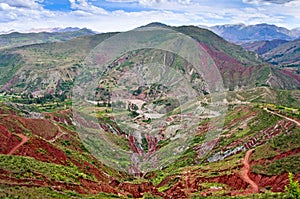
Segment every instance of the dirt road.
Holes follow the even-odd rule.
[[[291,118],[285,116],[277,113],[269,110],[266,108],[263,109],[269,113],[273,114],[286,119],[293,122],[299,126],[300,126],[300,122],[297,121]]]
[[[67,134],[63,132],[58,134],[55,136],[55,137],[49,140],[47,140],[51,143],[55,142],[55,141],[64,135],[65,135]]]
[[[19,148],[29,140],[30,139],[26,136],[22,134],[16,134],[23,139],[22,140],[22,141],[12,149],[9,151],[7,155],[11,155]]]
[[[250,189],[253,193],[257,193],[259,192],[259,188],[257,184],[253,181],[250,178],[248,174],[250,170],[249,159],[250,156],[253,151],[253,149],[252,149],[248,151],[247,151],[245,156],[243,160],[243,166],[241,172],[241,177],[245,182],[249,183],[251,187]]]
[[[66,134],[58,124],[54,123],[54,125],[59,129],[57,130],[61,133],[59,133],[53,138],[49,140],[47,140],[51,143],[55,142],[55,141],[64,135],[66,135]]]

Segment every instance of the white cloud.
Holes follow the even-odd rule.
[[[106,13],[108,12],[103,9],[99,7],[93,5],[85,0],[69,0],[72,9],[85,11],[90,12],[97,14],[108,14]]]
[[[299,9],[300,11],[300,1],[298,0],[270,0],[272,1],[264,0],[251,0],[252,2],[256,1],[257,11],[258,14],[268,16],[269,18],[264,17],[264,22],[267,23],[271,23],[289,28],[291,28],[299,26],[300,14]],[[249,0],[243,0],[246,1],[251,1]]]
[[[122,3],[126,3],[135,2],[139,2],[136,0],[107,0],[105,1],[110,2]]]
[[[192,2],[189,0],[178,0],[179,3],[184,4],[190,4]]]
[[[21,1],[17,1],[23,5],[16,4],[6,3],[0,0],[0,32],[12,29],[19,30],[27,30],[33,28],[66,27],[66,26],[85,27],[101,32],[116,31],[126,31],[155,21],[165,23],[171,25],[212,25],[228,23],[243,23],[247,24],[264,23],[271,23],[291,28],[299,26],[296,19],[300,20],[300,5],[299,1],[294,1],[284,4],[265,4],[240,7],[232,7],[220,3],[216,4],[206,2],[206,4],[200,4],[199,1],[179,0],[109,0],[114,1],[138,2],[135,6],[143,4],[141,7],[147,7],[147,11],[143,11],[127,12],[123,10],[113,11],[107,11],[102,8],[95,6],[92,1],[82,0],[69,0],[73,11],[66,12],[45,10],[37,1],[30,0]],[[35,5],[35,9],[27,7],[31,3]]]
[[[20,23],[26,23],[26,21],[29,21],[36,17],[37,14],[38,16],[41,11],[42,13],[42,8],[39,6],[33,7],[36,9],[26,7],[24,3],[24,5],[9,4],[5,3],[0,3],[0,11],[1,9],[0,16],[0,21],[1,23],[13,21],[18,21],[21,19],[25,21],[20,21]]]
[[[143,6],[150,6],[164,5],[162,4],[169,5],[173,4],[183,5],[187,5],[191,3],[191,1],[189,0],[105,0],[109,2],[127,3],[135,2],[138,3]]]
[[[41,9],[42,6],[38,3],[40,3],[43,1],[31,0],[9,0],[11,1],[4,0],[0,0],[0,3],[4,3],[10,6],[11,7],[21,8],[32,9]]]
[[[0,3],[0,10],[3,11],[11,10],[13,8],[8,5],[9,4],[4,3]]]
[[[142,5],[151,6],[152,5],[159,4],[163,4],[169,2],[166,0],[139,0],[138,2]]]
[[[183,11],[186,6],[191,4],[191,1],[189,0],[138,0],[137,2],[141,5],[149,7],[156,9],[163,9],[170,10],[174,10],[175,7],[177,11],[181,9]]]
[[[244,3],[248,3],[261,4],[261,3],[270,4],[270,3],[273,4],[283,4],[288,3],[293,1],[297,1],[295,0],[243,0]]]
[[[282,15],[288,15],[293,17],[298,20],[296,25],[300,26],[299,25],[300,15],[300,1],[292,1],[283,5],[279,5],[275,7],[270,11],[275,14],[278,13],[282,13]]]

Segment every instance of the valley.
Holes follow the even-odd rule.
[[[132,34],[124,33],[109,33],[97,34],[89,32],[74,36],[75,32],[58,34],[66,36],[65,40],[53,40],[52,36],[41,42],[30,39],[29,43],[12,42],[11,46],[3,45],[0,51],[0,132],[0,198],[99,198],[260,198],[292,198],[284,187],[289,185],[288,173],[292,173],[295,180],[300,180],[299,156],[300,152],[300,76],[293,67],[280,67],[264,61],[266,54],[259,56],[254,52],[244,50],[241,46],[230,43],[211,31],[193,26],[174,27],[156,23],[142,27]],[[292,50],[291,54],[281,51],[283,60],[295,61],[299,54],[297,50]],[[140,32],[151,29],[160,30],[149,36],[150,40],[141,42]],[[196,47],[182,45],[185,37],[178,39],[174,35],[183,35],[192,40]],[[128,49],[121,48],[121,56],[114,57],[123,41]],[[152,48],[135,48],[151,42]],[[280,43],[281,48],[292,41]],[[193,59],[193,55],[199,55],[200,59]],[[201,49],[198,54],[193,54],[196,49]],[[265,53],[277,51],[277,47]],[[179,51],[167,50],[171,47]],[[157,43],[159,48],[152,47]]]

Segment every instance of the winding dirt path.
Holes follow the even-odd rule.
[[[297,121],[293,119],[288,117],[275,112],[271,111],[266,108],[263,109],[269,113],[273,114],[286,119],[293,122],[299,126],[300,126],[300,122]]]
[[[22,141],[7,153],[7,155],[11,155],[19,148],[29,140],[30,139],[26,136],[22,134],[16,134],[23,139],[22,140]]]
[[[55,137],[49,140],[47,140],[51,143],[55,142],[55,141],[64,135],[66,135],[66,134],[58,124],[54,123],[54,124],[58,129],[59,132],[62,132],[60,133],[58,133]]]
[[[65,135],[67,134],[63,132],[58,134],[55,136],[55,137],[49,140],[47,140],[51,143],[55,142],[55,141],[64,135]]]
[[[241,171],[241,177],[245,182],[249,183],[251,187],[250,190],[255,193],[258,193],[259,192],[259,188],[257,184],[253,181],[250,178],[248,174],[250,170],[249,159],[250,156],[254,149],[252,149],[247,151],[245,156],[243,160],[243,165],[244,165]]]

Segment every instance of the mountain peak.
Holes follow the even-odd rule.
[[[76,27],[71,27],[61,28],[57,27],[52,29],[51,28],[51,32],[72,32],[80,30],[80,28]]]
[[[154,22],[150,23],[144,26],[140,26],[143,27],[169,27],[167,25],[160,22]]]
[[[219,25],[210,27],[208,28],[220,36],[231,42],[238,43],[251,42],[255,41],[270,40],[278,39],[283,40],[292,40],[297,38],[300,36],[300,32],[295,30],[289,30],[285,28],[281,27],[279,27],[273,24],[262,23],[260,24],[251,25],[237,24]]]

